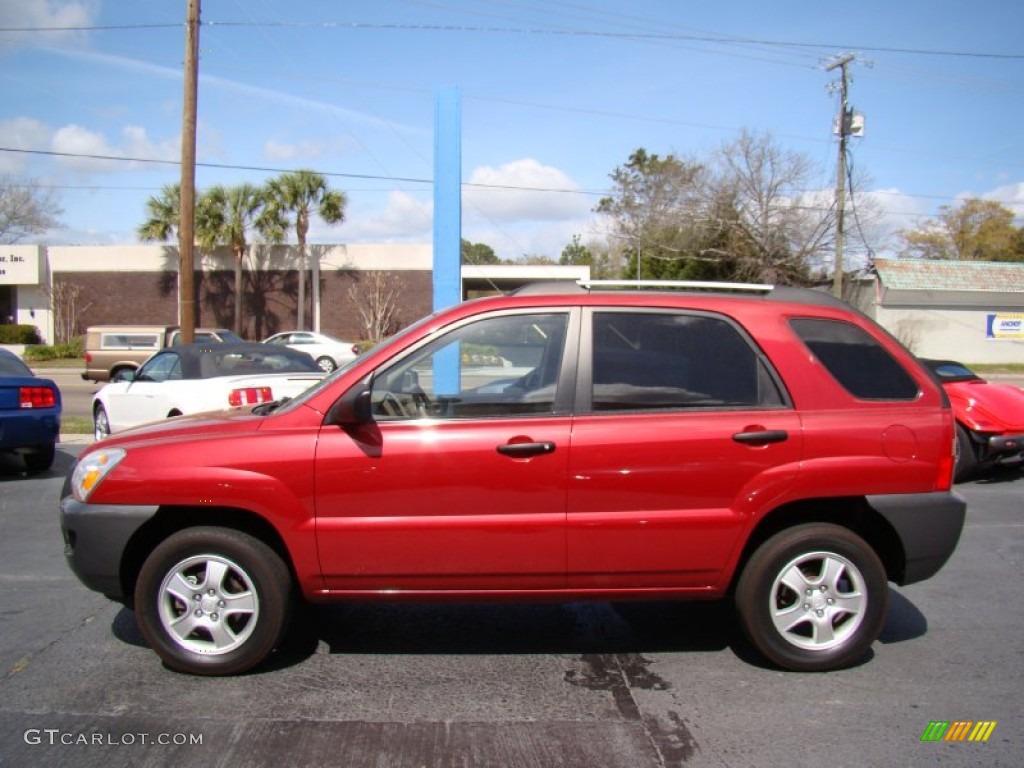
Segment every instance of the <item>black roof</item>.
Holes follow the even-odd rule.
[[[209,342],[194,342],[166,349],[158,353],[151,360],[159,356],[177,355],[180,361],[182,378],[189,379],[212,378],[222,376],[284,373],[321,372],[312,357],[303,352],[279,345],[271,345],[253,342],[239,343]]]

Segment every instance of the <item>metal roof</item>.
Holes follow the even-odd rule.
[[[950,291],[963,292],[977,291],[1011,293],[1024,293],[1024,262],[995,262],[907,259],[875,259],[874,268],[882,283],[888,290]]]

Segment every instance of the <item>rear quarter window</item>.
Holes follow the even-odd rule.
[[[158,334],[134,333],[104,333],[101,337],[101,349],[117,349],[130,350],[137,349],[159,349],[159,338]]]
[[[920,393],[917,383],[877,340],[855,325],[841,321],[811,318],[793,318],[789,323],[797,335],[835,380],[855,398],[867,400],[913,400]]]

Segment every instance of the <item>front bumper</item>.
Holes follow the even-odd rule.
[[[916,494],[904,494],[867,496],[868,503],[887,520],[899,536],[904,554],[904,572],[894,580],[900,585],[910,584],[928,579],[940,570],[955,550],[964,524],[966,512],[966,502],[958,493],[951,491]]]
[[[71,569],[85,586],[123,604],[129,596],[125,595],[121,579],[121,567],[127,544],[140,527],[157,514],[158,506],[98,505],[79,502],[69,495],[61,500],[61,528],[64,540],[66,558]]]

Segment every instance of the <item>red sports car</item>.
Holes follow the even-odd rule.
[[[964,480],[974,474],[981,465],[1018,463],[1024,461],[1024,389],[1012,385],[992,383],[983,379],[961,363],[947,360],[922,360],[938,376],[951,401],[957,424],[959,448],[956,470],[956,480]]]

